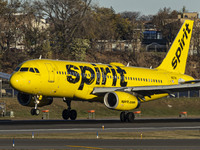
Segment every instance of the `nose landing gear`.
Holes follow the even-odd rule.
[[[35,107],[32,109],[31,110],[31,115],[39,115],[40,114],[40,110],[38,108],[37,110],[38,104],[39,104],[41,99],[42,99],[42,95],[38,96],[38,95],[33,98],[35,98],[34,103],[35,103]]]
[[[76,120],[77,116],[77,114],[76,110],[71,109],[71,100],[66,100],[66,98],[63,98],[63,101],[67,104],[68,108],[69,109],[64,109],[62,113],[62,115],[63,119],[68,120],[70,118],[72,120]]]

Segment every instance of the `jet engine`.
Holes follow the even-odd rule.
[[[33,95],[25,94],[26,93],[21,93],[19,92],[17,96],[18,101],[21,105],[30,107],[34,107],[35,105],[34,100],[35,102],[35,99]],[[53,98],[51,97],[43,97],[42,100],[38,101],[40,102],[38,105],[38,107],[40,107],[52,104],[53,100]]]
[[[119,110],[124,111],[132,110],[138,108],[140,105],[140,101],[133,95],[129,93],[119,91],[116,91],[108,93],[104,96],[104,103],[106,106],[107,107],[111,109]]]

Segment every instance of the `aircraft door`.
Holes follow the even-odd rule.
[[[52,83],[55,82],[55,74],[52,64],[48,63],[45,63],[46,66],[48,71],[48,82]]]

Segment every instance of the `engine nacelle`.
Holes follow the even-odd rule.
[[[116,92],[111,92],[106,94],[104,97],[104,103],[108,108],[118,110],[126,111],[135,109],[139,107],[140,105],[140,101],[133,95],[129,93],[118,91],[114,91]]]
[[[34,101],[35,99],[33,95],[25,94],[26,93],[21,93],[19,92],[17,96],[18,101],[21,105],[30,107],[34,107],[35,105]],[[38,107],[40,107],[52,104],[53,100],[53,98],[51,97],[43,97],[42,100],[39,101]]]

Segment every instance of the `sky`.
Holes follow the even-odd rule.
[[[101,7],[105,7],[109,8],[111,7],[118,13],[126,11],[137,11],[141,12],[141,15],[154,15],[161,9],[165,7],[169,8],[170,6],[171,10],[175,10],[179,11],[182,10],[183,6],[185,6],[187,11],[192,12],[196,12],[200,13],[200,0],[93,0],[93,3],[97,4]]]

